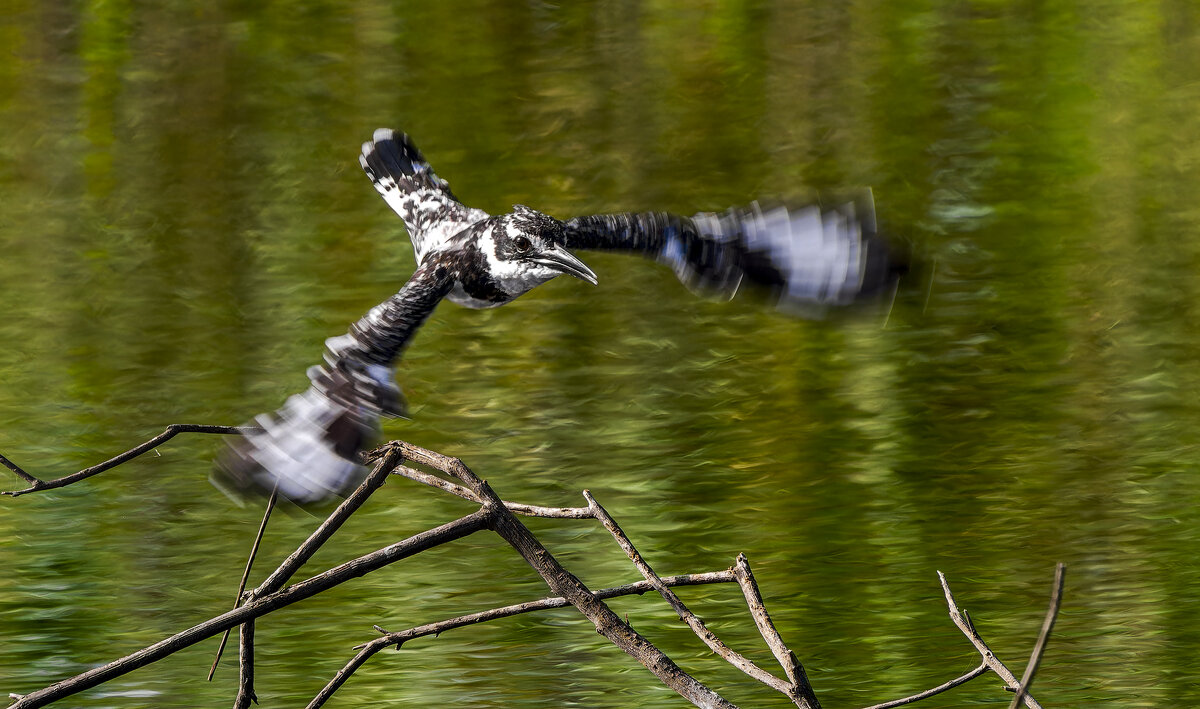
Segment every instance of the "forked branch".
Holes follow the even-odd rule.
[[[711,631],[705,625],[654,572],[615,521],[586,489],[583,493],[595,516],[610,533],[638,571],[650,582],[676,613],[710,649],[747,675],[789,697],[800,709],[819,709],[820,706],[807,683],[802,670],[793,674],[805,679],[803,686],[796,684],[794,679],[790,681],[781,680],[730,648]],[[756,604],[761,608],[762,602],[760,597],[749,601],[752,607]],[[778,640],[781,650],[790,655],[790,651]]]
[[[399,649],[407,641],[426,636],[437,636],[449,630],[531,612],[568,607],[572,604],[564,597],[554,597],[501,607],[418,626],[397,632],[387,632],[375,625],[381,636],[355,648],[359,651],[335,676],[308,705],[308,709],[315,709],[323,705],[349,678],[360,667],[371,657],[380,651],[393,646]],[[725,583],[735,581],[733,571],[728,570],[717,572],[669,577],[662,580],[668,587]],[[655,589],[648,581],[642,581],[618,587],[597,590],[593,594],[599,599],[603,600],[629,595],[640,595]]]
[[[10,709],[39,707],[105,682],[208,638],[241,626],[237,708],[255,702],[253,644],[255,619],[395,562],[488,528],[502,538],[541,576],[555,596],[455,617],[382,635],[354,649],[358,651],[308,705],[319,708],[360,667],[380,650],[453,629],[524,613],[573,606],[593,623],[598,633],[635,658],[669,687],[697,706],[730,708],[732,704],[679,667],[647,638],[637,633],[603,602],[610,598],[656,590],[707,646],[749,676],[786,695],[798,708],[819,709],[819,704],[802,664],[782,639],[766,609],[758,584],[743,554],[729,570],[660,578],[613,518],[588,491],[584,491],[587,507],[548,507],[505,501],[459,460],[403,442],[391,442],[365,456],[374,467],[359,486],[257,587],[239,595],[240,606],[117,660],[18,698]],[[392,475],[402,476],[478,504],[477,511],[290,585],[284,586],[322,546]],[[518,519],[518,515],[564,519],[593,519],[603,524],[645,580],[593,592],[562,566]],[[758,631],[784,672],[779,678],[727,646],[673,593],[674,586],[737,582]],[[981,665],[958,677],[914,695],[874,705],[866,709],[890,709],[933,696],[993,671],[1016,693],[1014,700],[1034,709],[1041,706],[1027,693],[1057,614],[1062,592],[1062,569],[1060,564],[1050,609],[1023,679],[1019,682],[980,637],[968,615],[957,606],[945,577],[938,572],[952,619],[981,655]],[[37,479],[0,455],[0,461],[30,485],[4,494],[16,496],[73,484],[132,459],[182,432],[235,434],[250,429],[176,424],[152,439],[101,464],[49,481]],[[410,467],[408,461],[436,472]]]

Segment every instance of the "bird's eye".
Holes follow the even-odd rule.
[[[515,247],[518,252],[523,254],[528,252],[532,249],[532,244],[530,240],[523,236],[518,236],[513,241]]]

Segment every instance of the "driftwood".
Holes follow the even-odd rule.
[[[586,507],[545,507],[505,501],[459,460],[403,442],[391,442],[365,455],[366,462],[374,466],[363,482],[260,585],[244,593],[249,563],[233,609],[119,659],[25,695],[12,694],[10,709],[39,707],[96,686],[204,640],[239,627],[239,683],[233,706],[244,708],[257,700],[254,693],[254,624],[258,618],[410,556],[486,529],[498,535],[535,569],[556,596],[473,613],[393,632],[374,626],[381,635],[355,648],[356,653],[309,703],[310,708],[322,706],[367,660],[384,648],[399,647],[409,640],[513,615],[572,606],[591,621],[599,633],[640,662],[663,683],[700,708],[735,706],[685,671],[603,603],[609,598],[657,591],[689,628],[715,653],[749,676],[786,696],[797,708],[819,709],[819,703],[803,667],[773,625],[746,556],[740,555],[727,570],[660,578],[615,521],[588,490],[583,491]],[[392,475],[400,475],[479,504],[476,511],[290,585],[284,585],[338,529]],[[520,521],[518,516],[595,520],[605,527],[645,580],[593,592],[561,565]],[[783,677],[767,671],[725,644],[670,590],[676,586],[736,582],[745,598],[751,619],[782,669]],[[865,709],[886,709],[920,701],[992,672],[1014,693],[1012,706],[1041,707],[1028,692],[1061,603],[1063,567],[1058,565],[1051,604],[1023,678],[1019,681],[981,638],[967,613],[958,607],[944,574],[938,573],[951,618],[982,657],[979,665],[965,674],[911,696],[877,704]],[[56,479],[41,480],[0,455],[0,462],[28,483],[26,488],[0,493],[14,497],[69,485],[117,466],[184,432],[239,434],[244,428],[175,424],[156,437],[101,464]],[[259,531],[260,539],[274,502],[273,494]],[[256,538],[250,561],[258,549]]]

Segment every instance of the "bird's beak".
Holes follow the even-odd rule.
[[[598,282],[596,274],[580,260],[565,249],[557,245],[552,245],[536,257],[530,260],[534,262],[573,276],[590,283],[595,286]]]

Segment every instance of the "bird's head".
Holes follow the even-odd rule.
[[[595,285],[598,281],[594,272],[580,260],[564,248],[564,224],[558,220],[523,205],[515,205],[513,212],[500,217],[493,236],[494,274],[501,280],[524,284],[526,290],[562,274],[568,274]]]

